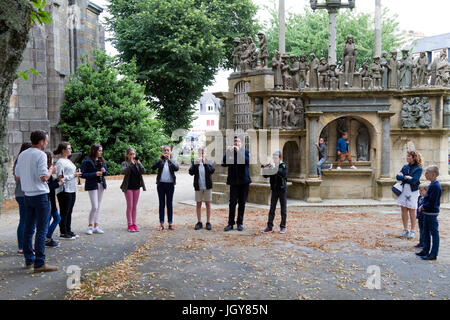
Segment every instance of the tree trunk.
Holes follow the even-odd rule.
[[[1,109],[0,130],[0,201],[3,201],[3,192],[7,177],[7,164],[10,158],[9,154],[7,137],[8,133],[8,123],[7,121],[9,109],[10,98],[15,77],[23,58],[23,54],[29,39],[29,32],[32,26],[30,15],[33,9],[32,1],[26,0],[0,0],[0,105]]]

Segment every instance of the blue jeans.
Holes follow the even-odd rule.
[[[331,167],[331,164],[324,164],[326,165],[322,164],[328,159],[324,158],[321,158],[317,164],[318,172],[319,175],[322,175],[322,171],[320,170],[325,169],[327,169]]]
[[[424,219],[423,231],[424,235],[424,245],[422,251],[432,256],[437,257],[438,255],[439,244],[440,240],[439,238],[438,223],[437,216],[429,215],[424,214]],[[430,253],[431,241],[432,237],[432,247]]]
[[[17,229],[17,233],[18,249],[21,250],[23,249],[23,239],[25,223],[27,211],[27,208],[25,202],[25,197],[16,197],[16,200],[19,206],[19,211],[20,217],[19,224]]]
[[[58,211],[56,210],[53,212],[51,212],[52,221],[50,225],[50,218],[49,221],[49,225],[47,234],[46,238],[51,239],[56,228],[60,222],[61,220],[61,218]]]
[[[161,182],[157,185],[157,189],[159,200],[159,213],[160,223],[164,223],[165,213],[165,207],[167,203],[167,209],[168,223],[171,224],[173,223],[173,206],[172,204],[173,200],[174,188],[174,184],[172,183],[165,183]]]
[[[37,268],[42,267],[45,263],[45,244],[46,236],[48,231],[51,208],[50,202],[47,194],[35,196],[25,196],[25,202],[28,208],[24,231],[24,256],[26,265],[30,265],[34,263],[34,267]],[[33,253],[32,239],[36,227],[35,246],[34,245],[35,253]]]

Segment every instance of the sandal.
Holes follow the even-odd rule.
[[[169,226],[169,230],[175,230],[175,228],[171,223]]]
[[[159,228],[159,231],[163,231],[164,230],[164,226],[162,224]]]

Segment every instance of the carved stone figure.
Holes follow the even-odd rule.
[[[356,140],[357,148],[357,160],[360,161],[369,161],[369,149],[370,137],[367,128],[363,125],[361,125],[358,130],[358,135]]]
[[[410,58],[413,60],[412,73],[412,87],[417,87],[418,85],[418,65],[419,57],[415,58],[416,59]]]
[[[364,62],[362,66],[361,74],[362,80],[362,87],[367,90],[370,89],[371,85],[371,73],[369,69],[369,65],[368,62]]]
[[[405,98],[402,99],[403,105],[401,115],[401,120],[402,128],[432,128],[431,111],[431,106],[428,97],[423,97],[422,99],[419,97],[414,97],[409,99]]]
[[[441,52],[439,59],[436,66],[436,81],[435,85],[438,86],[447,86],[449,81],[449,73],[448,75],[449,69],[449,65],[447,57],[447,49],[443,49]]]
[[[253,113],[252,112],[253,122],[253,128],[256,129],[261,129],[263,126],[263,99],[261,98],[255,98],[255,109]]]
[[[233,56],[233,60],[234,72],[240,71],[241,53],[241,42],[240,38],[235,38],[233,42],[234,46]]]
[[[403,50],[402,51],[402,59],[400,60],[399,67],[399,77],[400,89],[410,89],[412,86],[412,71],[413,63],[412,59],[409,54],[409,50],[405,49]]]
[[[257,65],[257,53],[256,46],[253,41],[251,37],[247,37],[249,38],[244,38],[243,42],[241,38],[241,42],[242,50],[240,66],[241,64],[241,71],[246,72],[250,71],[255,69]]]
[[[274,85],[276,90],[281,90],[283,87],[282,69],[282,65],[281,56],[279,52],[280,51],[275,50],[274,53],[274,57],[272,60],[272,69],[274,72]]]
[[[304,113],[305,115],[305,110],[304,105],[302,99],[298,98],[296,98],[294,103],[295,107],[294,113],[293,126],[296,128],[301,129],[301,130],[305,128],[305,118]]]
[[[347,87],[352,87],[353,85],[353,75],[355,71],[356,63],[357,50],[354,43],[354,39],[352,35],[348,35],[347,38],[346,42],[344,46],[343,55],[343,62],[344,68],[345,84],[343,84]]]
[[[299,68],[299,73],[298,71],[299,77],[299,83],[300,87],[306,87],[307,82],[308,84],[307,75],[309,68],[308,64],[306,60],[306,55],[302,55],[304,54],[300,55]]]
[[[219,102],[219,112],[220,116],[219,127],[220,130],[227,129],[227,116],[225,102],[223,99],[220,99]]]
[[[399,64],[397,60],[397,52],[392,50],[391,55],[391,56],[388,62],[388,88],[391,89],[397,89],[398,87],[398,70]]]
[[[283,85],[283,89],[286,90],[293,90],[293,86],[291,74],[290,76],[289,71],[289,67],[290,69],[289,62],[289,56],[285,54],[285,55],[282,56],[282,71]]]
[[[317,70],[319,66],[319,61],[316,57],[314,53],[311,53],[310,56],[309,75],[309,87],[312,89],[317,89],[318,87],[318,75]]]
[[[292,88],[297,91],[300,85],[300,78],[299,73],[300,67],[299,60],[298,62],[295,55],[291,55],[290,58],[289,74],[290,74],[292,82]]]
[[[276,97],[275,99],[274,118],[274,127],[276,128],[281,128],[282,116],[283,100],[280,98]]]
[[[253,41],[252,37],[248,37],[247,39],[248,47],[250,51],[250,62],[251,70],[253,70],[257,68],[258,58],[257,48],[255,43]]]
[[[421,108],[421,112],[420,116],[421,116],[419,123],[419,127],[422,128],[430,128],[432,127],[431,114],[431,105],[430,105],[428,97],[423,97],[422,99]]]
[[[322,89],[328,89],[328,73],[329,67],[325,58],[323,56],[320,60],[320,64],[318,68],[319,80],[319,90]]]
[[[268,42],[264,33],[263,32],[259,32],[258,34],[259,42],[259,52],[260,68],[264,69],[265,68],[268,66],[268,60],[269,56],[268,51]]]
[[[329,90],[338,90],[339,86],[339,71],[337,70],[337,66],[334,64],[330,64],[329,67],[328,75],[330,86]]]
[[[274,97],[271,97],[268,102],[267,109],[267,122],[266,124],[268,128],[272,128],[274,127],[275,105],[275,101]]]
[[[380,64],[382,69],[382,76],[381,85],[382,89],[387,89],[388,87],[388,65],[387,52],[383,50],[382,55],[380,60]]]
[[[288,128],[290,125],[290,121],[289,123],[290,118],[289,101],[288,99],[282,99],[282,123],[281,127],[284,128]]]
[[[379,90],[383,89],[382,88],[381,86],[382,78],[382,67],[380,63],[380,58],[379,56],[375,56],[374,59],[374,61],[372,65],[372,71],[373,85],[374,89]]]
[[[412,122],[411,125],[412,128],[416,128],[419,127],[419,124],[421,116],[422,107],[419,96],[414,98],[411,98],[409,103],[411,106],[411,113],[410,117]]]
[[[428,59],[425,52],[421,52],[419,58],[417,62],[417,66],[416,70],[417,74],[417,86],[426,86],[428,83],[428,74],[427,70],[428,66]]]

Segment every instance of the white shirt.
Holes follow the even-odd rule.
[[[160,178],[160,182],[169,183],[173,183],[172,175],[171,175],[168,163],[168,161],[165,161],[163,170]]]
[[[42,182],[40,178],[46,176],[48,173],[47,160],[47,156],[44,152],[33,147],[31,147],[20,154],[18,158],[15,170],[15,175],[20,178],[21,187],[26,196],[32,197],[49,193],[49,187],[46,181]]]
[[[63,191],[67,193],[73,193],[77,192],[77,180],[75,176],[76,171],[76,167],[71,160],[67,159],[60,158],[57,162],[56,164],[57,170],[57,176],[64,175],[65,182],[62,187],[56,190],[57,194]]]
[[[199,185],[199,189],[202,190],[206,190],[205,170],[203,163],[200,163],[198,169],[199,175],[199,179],[198,181]]]

